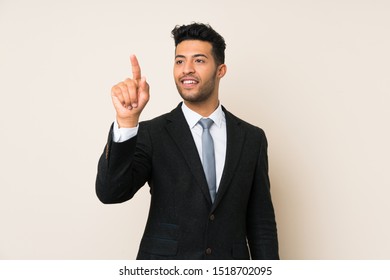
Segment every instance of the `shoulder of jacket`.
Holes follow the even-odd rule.
[[[226,120],[228,121],[232,121],[243,128],[244,129],[251,133],[259,133],[265,135],[265,133],[263,129],[248,122],[238,117],[230,112],[226,110],[223,112],[225,112]]]

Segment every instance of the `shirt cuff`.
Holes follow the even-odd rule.
[[[119,128],[117,121],[115,119],[113,129],[113,141],[117,143],[120,143],[128,140],[136,136],[138,132],[139,125],[133,128]]]

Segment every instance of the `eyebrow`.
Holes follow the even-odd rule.
[[[204,54],[195,54],[191,56],[193,57],[191,58],[202,57],[209,58]],[[176,54],[175,59],[180,58],[187,58],[183,55],[177,55]]]

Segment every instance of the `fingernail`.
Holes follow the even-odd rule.
[[[132,110],[132,106],[128,106],[127,108],[128,110]]]
[[[138,104],[137,106],[137,103],[133,103],[132,106],[133,108],[137,108]]]

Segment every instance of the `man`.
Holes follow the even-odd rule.
[[[208,25],[195,23],[176,27],[172,31],[175,42],[174,80],[183,101],[173,111],[149,121],[139,123],[139,117],[149,99],[149,86],[143,76],[136,56],[131,56],[133,78],[124,80],[113,87],[111,94],[116,113],[116,121],[111,128],[107,144],[99,162],[96,184],[97,195],[103,203],[120,203],[128,200],[147,182],[150,188],[151,202],[147,224],[140,245],[137,259],[279,259],[276,225],[269,184],[266,136],[262,130],[239,119],[222,107],[219,101],[219,84],[227,70],[224,60],[225,43],[223,38]]]

